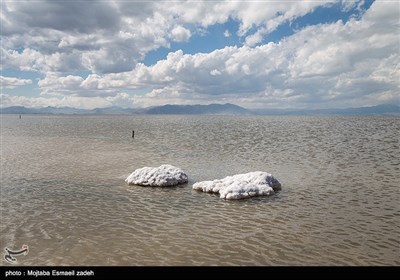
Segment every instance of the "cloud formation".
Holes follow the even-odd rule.
[[[247,34],[252,27],[260,27],[263,34],[272,31],[285,21],[298,17],[312,11],[314,7],[324,5],[324,2],[289,3],[285,2],[279,4],[260,2],[233,2],[229,1],[211,2],[190,1],[180,2],[161,2],[153,1],[143,2],[109,1],[74,1],[70,2],[43,0],[34,2],[24,1],[3,3],[3,13],[1,18],[3,43],[2,54],[5,58],[3,67],[22,70],[47,72],[52,71],[60,72],[81,69],[87,69],[94,73],[112,73],[128,71],[150,51],[162,47],[169,47],[170,41],[187,42],[192,35],[190,30],[182,25],[189,25],[206,27],[218,23],[224,23],[231,18],[240,21],[238,33],[253,45],[258,41],[260,31],[255,35]],[[16,51],[23,48],[22,52]]]
[[[307,14],[319,7],[332,5],[332,1],[290,2],[242,2],[236,1],[202,2],[198,1],[174,2],[76,1],[70,3],[40,0],[39,4],[28,2],[7,2],[3,4],[2,65],[2,69],[39,72],[45,76],[37,82],[41,93],[40,101],[44,99],[88,106],[83,100],[92,100],[95,105],[123,103],[139,107],[169,103],[180,104],[230,102],[251,108],[296,107],[347,107],[392,102],[398,102],[399,81],[399,44],[398,33],[399,5],[394,2],[374,2],[368,10],[358,18],[353,17],[348,21],[304,26],[292,35],[275,42],[261,44],[264,37],[282,25]],[[169,53],[167,57],[150,66],[141,63],[148,53],[162,47],[168,48],[173,42],[187,43],[202,30],[230,20],[238,22],[237,34],[244,44],[240,46],[231,46],[205,53],[186,54],[180,49]],[[361,3],[343,1],[341,8],[348,11],[354,8],[360,9]],[[8,94],[8,101],[29,102],[23,97],[19,100]],[[233,35],[226,29],[220,37],[227,38]],[[142,94],[132,96],[126,92],[139,90]],[[77,75],[75,71],[86,71],[89,75]]]
[[[174,27],[171,32],[171,37],[174,41],[179,42],[187,42],[191,36],[191,31],[179,25],[175,27]]]
[[[28,79],[20,79],[13,77],[8,77],[0,76],[0,82],[2,90],[4,88],[6,88],[11,89],[20,86],[27,85],[32,83],[32,80]]]
[[[36,107],[45,107],[49,106],[60,107],[68,106],[77,108],[90,109],[114,106],[124,107],[132,107],[135,98],[130,96],[125,93],[119,93],[114,96],[106,97],[85,97],[77,96],[47,97],[36,97],[16,96],[8,94],[0,94],[1,103],[1,107],[5,108],[12,106],[24,106],[29,108]]]

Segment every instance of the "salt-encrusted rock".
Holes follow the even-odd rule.
[[[159,167],[144,167],[136,170],[131,174],[127,177],[126,182],[131,185],[152,186],[157,186],[161,187],[168,186],[173,186],[184,183],[188,183],[188,176],[180,169],[171,165],[166,164]]]
[[[278,180],[268,173],[259,171],[243,174],[239,174],[232,176],[224,177],[226,178],[210,181],[206,181],[198,182],[193,185],[193,189],[213,193],[219,193],[221,198],[230,199],[241,199],[251,197],[253,196],[270,195],[281,189],[281,185]]]

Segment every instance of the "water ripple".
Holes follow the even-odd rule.
[[[126,116],[27,116],[21,120],[10,115],[3,118],[2,137],[2,179],[0,208],[2,215],[0,238],[2,246],[18,247],[25,243],[30,246],[29,254],[21,260],[25,265],[399,265],[400,256],[399,161],[399,139],[400,123],[398,117],[296,117]],[[283,190],[271,197],[260,197],[239,201],[224,201],[215,195],[196,192],[191,189],[192,183],[257,170],[270,172],[283,183]],[[150,188],[126,185],[124,180],[134,169],[146,166],[156,166],[169,163],[180,167],[189,174],[190,183],[172,188]],[[130,137],[131,129],[135,129],[135,140]]]

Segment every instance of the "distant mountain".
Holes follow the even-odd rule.
[[[70,107],[52,107],[50,106],[42,108],[27,108],[23,106],[14,106],[10,107],[4,108],[0,111],[4,114],[84,114],[87,110],[82,109],[78,109]]]
[[[76,114],[81,115],[97,115],[95,114],[104,115],[117,115],[130,114],[134,114],[139,110],[133,109],[126,109],[118,107],[97,108],[92,110],[72,108],[73,107],[54,107],[50,106],[41,108],[28,108],[21,106],[13,106],[11,107],[3,108],[2,111],[3,114],[61,114],[72,115]]]
[[[86,110],[69,107],[55,107],[50,106],[42,108],[34,109],[36,114],[83,114],[87,111]]]
[[[126,115],[137,114],[138,110],[130,108],[124,108],[113,106],[114,107],[98,108],[86,111],[86,114],[107,115]]]
[[[253,110],[253,112],[259,115],[396,115],[400,114],[400,106],[393,104],[384,104],[380,105],[366,107],[349,108],[341,109],[304,109],[300,110],[294,109],[261,109]]]
[[[155,107],[149,109],[144,112],[147,114],[174,114],[197,115],[252,115],[252,112],[242,107],[232,104],[227,103],[225,104],[221,104],[199,105],[167,105]]]
[[[21,106],[15,106],[2,108],[1,113],[4,114],[64,114],[71,115],[75,114],[80,115],[121,115],[144,114],[175,114],[198,115],[400,115],[400,106],[393,104],[385,104],[368,107],[364,107],[340,109],[304,109],[300,110],[292,109],[263,109],[249,110],[236,105],[227,103],[228,104],[193,105],[168,105],[137,109],[129,108],[114,107],[98,108],[90,110],[67,107],[54,107],[50,106],[42,108],[28,108]]]
[[[36,109],[28,108],[27,108],[23,106],[14,106],[10,107],[2,108],[1,113],[4,114],[35,114],[37,110]]]
[[[383,104],[381,105],[380,105],[368,107],[350,108],[338,110],[341,114],[346,115],[360,115],[381,114],[400,114],[400,107],[399,105],[391,104]]]

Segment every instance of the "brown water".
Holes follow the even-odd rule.
[[[400,117],[241,117],[213,116],[31,116],[1,115],[1,251],[6,247],[17,249],[24,244],[29,245],[29,255],[17,257],[20,265],[400,265],[400,154],[399,145]],[[260,197],[237,201],[226,201],[215,195],[198,192],[191,189],[193,183],[257,170],[271,172],[283,185],[282,191],[272,197]],[[189,184],[171,188],[148,188],[126,185],[124,180],[134,169],[146,166],[158,166],[166,162],[181,168],[189,175]],[[134,128],[135,139],[130,138]],[[2,255],[2,265],[7,265]]]

